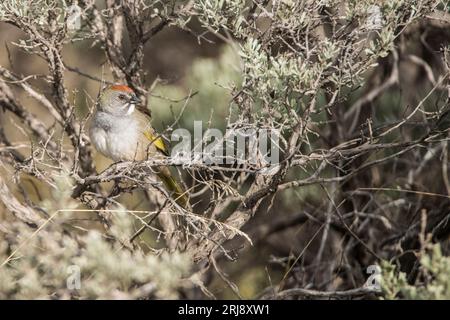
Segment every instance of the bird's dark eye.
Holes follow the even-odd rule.
[[[117,97],[121,100],[125,100],[126,98],[126,96],[122,94]]]

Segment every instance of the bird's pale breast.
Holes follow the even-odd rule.
[[[141,133],[138,122],[133,117],[123,117],[116,119],[118,117],[102,112],[97,112],[92,120],[90,130],[90,134],[92,142],[97,150],[107,157],[115,161],[124,161],[143,160],[146,156],[146,146],[142,146],[142,140],[140,137]]]

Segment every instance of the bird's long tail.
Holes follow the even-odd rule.
[[[157,174],[161,181],[162,181],[174,200],[175,200],[177,204],[184,208],[187,208],[188,204],[188,198],[185,191],[184,190],[172,175],[169,169],[167,168],[160,168],[159,172]]]

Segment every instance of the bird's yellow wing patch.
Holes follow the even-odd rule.
[[[160,136],[156,135],[155,135],[149,130],[148,130],[144,132],[144,134],[149,141],[162,153],[167,156],[169,155],[167,148],[163,140]]]

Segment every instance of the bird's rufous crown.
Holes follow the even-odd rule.
[[[125,92],[133,93],[134,91],[129,87],[125,85],[112,85],[110,88],[111,90]]]

